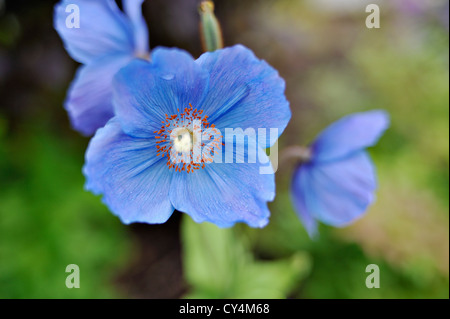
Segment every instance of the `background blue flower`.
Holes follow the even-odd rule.
[[[191,173],[169,168],[170,160],[157,155],[160,147],[158,136],[162,122],[173,116],[178,119],[181,111],[191,104],[223,133],[226,128],[278,128],[280,135],[290,118],[289,104],[284,95],[285,83],[275,70],[265,62],[257,59],[251,51],[240,45],[204,54],[196,60],[182,50],[158,48],[152,52],[152,63],[135,60],[117,74],[114,89],[115,117],[96,133],[87,150],[84,172],[87,178],[87,188],[97,194],[104,194],[103,200],[124,223],[140,222],[153,223],[164,223],[175,209],[187,213],[197,222],[209,221],[223,227],[231,226],[237,222],[245,222],[254,228],[266,226],[270,214],[266,204],[275,197],[274,174],[259,174],[260,163],[209,163]],[[259,158],[268,161],[263,149],[259,148]]]
[[[336,122],[323,131],[311,146],[311,160],[298,166],[294,171],[291,188],[292,200],[298,214],[311,237],[317,232],[317,220],[330,225],[339,227],[344,226],[352,222],[363,214],[374,199],[374,192],[376,188],[376,178],[374,166],[364,149],[375,144],[389,125],[389,118],[387,112],[376,110],[363,113],[359,113],[347,116]]]
[[[75,78],[70,87],[65,103],[65,107],[69,114],[72,126],[83,135],[92,135],[98,128],[103,126],[113,115],[112,98],[112,79],[119,69],[136,57],[144,57],[148,55],[148,33],[146,25],[141,14],[141,7],[143,0],[123,0],[125,14],[121,11],[113,0],[64,0],[55,6],[54,15],[54,26],[61,37],[66,49],[73,59],[83,64],[78,71]],[[78,5],[80,20],[79,28],[74,27],[70,28],[66,23],[73,11],[66,12],[66,8],[72,4]]]

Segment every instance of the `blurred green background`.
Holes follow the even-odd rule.
[[[291,103],[292,120],[280,141],[280,147],[308,143],[326,126],[346,114],[377,108],[386,109],[392,116],[392,125],[377,146],[370,150],[377,167],[379,182],[377,200],[365,216],[349,227],[338,229],[321,225],[319,239],[310,240],[292,209],[288,192],[291,169],[284,167],[277,172],[277,197],[270,207],[273,216],[265,229],[252,229],[244,225],[220,230],[209,224],[196,224],[177,211],[165,225],[122,225],[95,196],[84,191],[81,171],[85,149],[89,140],[72,131],[62,105],[69,84],[77,67],[64,50],[60,39],[52,27],[52,8],[56,1],[0,1],[0,298],[397,298],[449,298],[449,42],[448,1],[400,0],[386,1],[278,0],[216,0],[216,13],[222,23],[226,46],[241,42],[280,71],[287,83],[287,96]],[[198,31],[197,0],[146,0],[144,13],[150,28],[151,46],[164,45],[184,48],[198,57],[201,53]],[[381,29],[366,29],[366,3],[378,3],[381,11]],[[65,267],[73,263],[80,266],[81,289],[67,289]],[[369,290],[365,285],[367,264],[380,266],[381,288]]]

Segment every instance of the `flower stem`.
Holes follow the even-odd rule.
[[[202,42],[203,50],[206,51],[214,51],[223,48],[223,41],[221,28],[219,22],[216,17],[214,13],[214,5],[213,1],[209,0],[205,0],[200,3],[199,7],[200,21],[200,33]]]
[[[293,162],[295,165],[308,162],[311,160],[312,152],[310,148],[309,147],[293,145],[286,148],[281,152],[280,157],[279,164],[280,162],[280,167],[282,167]]]

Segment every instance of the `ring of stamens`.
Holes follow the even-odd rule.
[[[157,142],[156,141],[157,156],[167,157],[167,165],[169,169],[173,168],[178,172],[184,171],[188,173],[192,172],[201,168],[205,168],[205,164],[212,162],[214,154],[217,154],[222,145],[222,136],[218,130],[214,128],[214,124],[208,123],[208,116],[203,114],[203,110],[194,109],[190,102],[188,107],[184,108],[184,112],[180,113],[180,109],[177,109],[177,114],[169,115],[165,114],[165,118],[159,131],[155,131]],[[210,142],[206,146],[202,139],[203,132],[209,130],[215,134],[210,135]]]

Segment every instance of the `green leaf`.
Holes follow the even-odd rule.
[[[260,261],[255,259],[239,232],[238,227],[223,229],[209,223],[196,224],[189,216],[184,216],[182,224],[183,254],[185,278],[191,287],[191,291],[185,296],[189,298],[286,298],[301,282],[310,269],[309,257],[302,253],[297,253],[288,258],[274,261]]]

